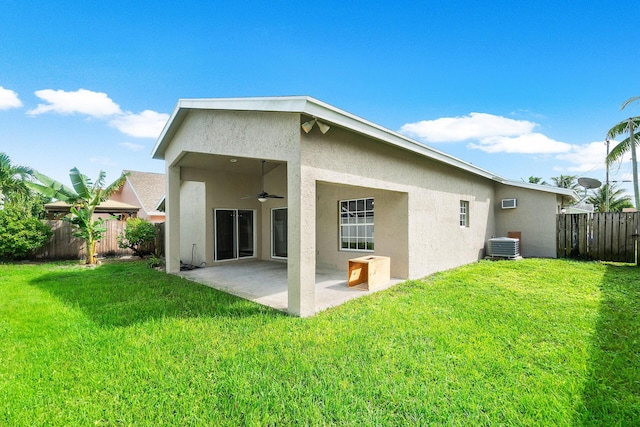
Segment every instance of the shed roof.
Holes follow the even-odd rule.
[[[156,159],[164,159],[165,150],[186,116],[190,110],[258,111],[267,112],[295,113],[304,114],[332,125],[336,125],[394,146],[491,180],[506,185],[553,193],[576,198],[573,190],[545,185],[540,185],[508,180],[491,172],[393,131],[328,104],[308,96],[286,96],[278,97],[224,98],[180,99],[160,135],[152,151],[152,157]]]
[[[140,207],[113,200],[108,200],[101,203],[96,208],[94,212],[97,213],[137,213]],[[44,205],[46,212],[69,212],[71,205],[62,201],[56,201]]]

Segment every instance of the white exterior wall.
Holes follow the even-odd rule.
[[[551,193],[498,184],[490,179],[333,125],[327,134],[322,134],[316,125],[309,134],[302,133],[299,125],[310,117],[297,113],[191,110],[182,118],[164,153],[167,169],[167,239],[182,243],[180,248],[167,244],[167,271],[176,273],[179,259],[190,262],[192,245],[196,243],[198,261],[210,264],[214,257],[213,213],[215,208],[256,210],[256,258],[271,259],[271,208],[288,207],[288,259],[289,313],[304,316],[315,314],[315,266],[347,270],[347,260],[367,253],[339,250],[338,202],[345,199],[375,197],[375,255],[391,256],[391,272],[394,277],[414,279],[482,259],[487,239],[514,231],[522,232],[524,256],[555,256],[555,214],[559,208],[559,197]],[[265,174],[265,189],[287,197],[260,203],[254,198],[242,199],[245,195],[256,194],[260,187],[260,174],[236,173],[229,167],[218,169],[212,166],[220,155],[246,159],[265,159],[277,167]],[[460,201],[469,202],[468,227],[461,227],[459,221]],[[518,198],[518,209],[509,213],[500,209],[500,199]],[[186,223],[192,223],[197,230],[187,228]]]
[[[397,278],[408,278],[408,247],[407,194],[363,187],[357,187],[324,183],[317,183],[316,245],[317,253],[317,265],[321,267],[347,271],[349,259],[367,255],[389,256],[391,261],[391,276]],[[348,251],[340,249],[339,234],[340,221],[338,200],[374,197],[374,252]]]
[[[286,200],[289,211],[288,238],[288,260],[289,312],[303,317],[315,314],[315,228],[308,225],[315,223],[315,183],[300,162],[300,129],[299,114],[284,113],[217,111],[191,110],[177,130],[164,154],[167,166],[180,169],[180,180],[200,180],[205,182],[207,192],[205,236],[213,242],[213,207],[228,203],[234,203],[226,208],[243,208],[238,195],[257,193],[255,183],[231,175],[207,177],[206,162],[196,168],[181,164],[185,152],[244,157],[286,162]],[[177,207],[167,221],[168,235],[173,242],[182,241],[179,230],[180,211]],[[167,271],[176,272],[179,268],[175,258],[191,254],[178,253],[176,248],[169,249],[169,240],[167,240]],[[265,211],[273,204],[269,201],[257,207],[256,224],[263,224]],[[176,199],[176,185],[170,182],[177,174],[168,174],[169,202]],[[259,256],[263,256],[265,230],[263,228],[256,243]],[[208,261],[213,259],[212,245],[207,245],[204,257]],[[234,192],[233,196],[221,196],[220,191]],[[256,200],[246,199],[246,203],[256,206]],[[241,185],[248,185],[243,191],[237,192]],[[168,209],[175,208],[175,204],[170,204]]]
[[[506,237],[509,232],[521,232],[521,245],[520,252],[523,257],[556,257],[556,241],[557,237],[556,224],[556,215],[560,210],[562,202],[561,197],[551,193],[497,184],[494,206],[497,226],[494,237]],[[517,199],[517,209],[501,209],[501,199],[513,199]]]
[[[180,231],[181,238],[180,245],[180,258],[182,262],[195,265],[199,265],[206,260],[205,248],[209,241],[201,230],[205,230],[206,211],[205,206],[205,184],[201,182],[183,182],[181,186],[180,193],[181,214]]]
[[[476,261],[484,256],[485,241],[495,230],[492,202],[494,191],[491,181],[393,147],[375,140],[333,127],[326,135],[316,132],[302,135],[302,157],[305,164],[313,165],[313,173],[317,181],[365,188],[361,190],[345,189],[345,194],[368,194],[367,188],[390,191],[407,195],[388,200],[399,209],[396,213],[400,221],[406,221],[406,227],[401,223],[387,226],[404,234],[392,232],[385,235],[385,230],[378,227],[377,218],[375,225],[375,254],[388,255],[388,248],[393,247],[398,262],[391,261],[393,273],[402,278],[420,278],[432,273]],[[358,256],[359,252],[339,252],[336,244],[323,237],[318,240],[318,262],[335,266],[346,265],[345,259]],[[316,228],[332,238],[338,233],[337,225],[323,219],[325,215],[332,216],[331,211],[340,198],[337,191],[319,185],[319,196],[328,207],[318,206],[318,215],[323,225],[327,225],[330,229]],[[461,199],[470,203],[470,227],[461,228],[459,224],[459,208]],[[376,200],[375,211],[376,218],[383,205]],[[400,247],[405,247],[404,255],[408,260],[402,258]],[[407,199],[404,209],[402,198]],[[330,254],[332,245],[336,253]]]

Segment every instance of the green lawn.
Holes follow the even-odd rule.
[[[294,318],[247,301],[149,269],[141,262],[110,263],[91,270],[71,263],[36,265],[0,265],[0,425],[92,426],[147,425],[461,425],[555,425],[640,425],[640,268],[597,263],[531,259],[515,262],[482,262],[407,283],[305,319]]]

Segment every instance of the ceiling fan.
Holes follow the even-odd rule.
[[[257,197],[257,200],[262,203],[263,202],[270,198],[278,199],[282,199],[285,197],[281,196],[267,193],[264,187],[264,170],[265,160],[261,160],[261,191],[255,196],[246,196],[242,198],[250,198]]]

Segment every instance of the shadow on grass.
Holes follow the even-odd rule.
[[[52,267],[49,272],[31,281],[32,285],[48,292],[66,304],[81,309],[91,320],[104,327],[121,327],[156,319],[170,318],[224,317],[235,318],[258,316],[276,317],[285,315],[278,311],[208,287],[171,275],[148,268],[143,262],[115,262],[92,268],[79,267],[74,264]]]
[[[589,375],[584,392],[584,407],[578,421],[583,425],[622,425],[640,425],[640,268],[636,266],[625,266],[609,265],[606,270],[601,287],[602,299],[590,363]]]

